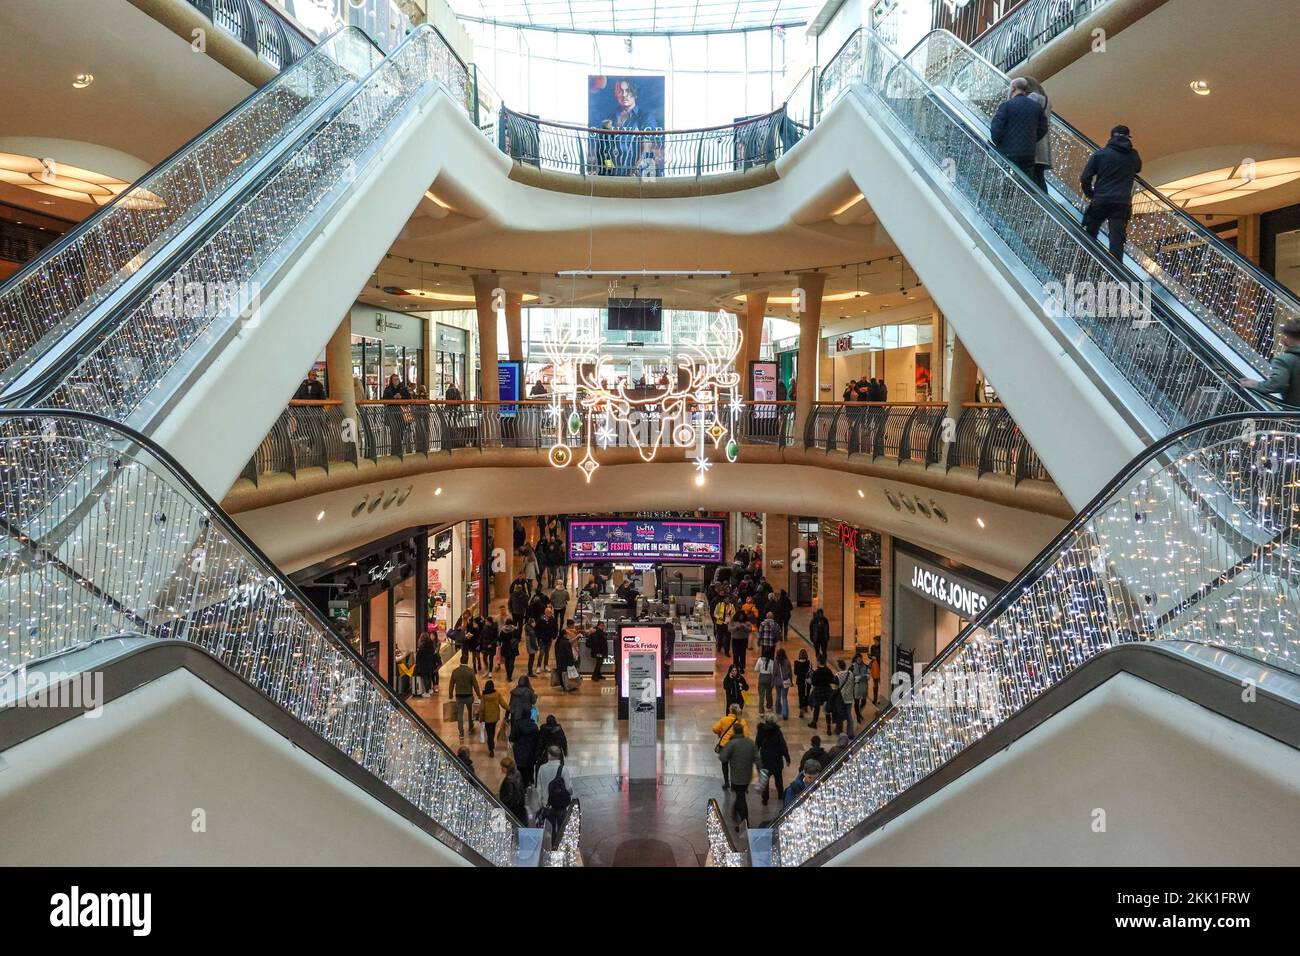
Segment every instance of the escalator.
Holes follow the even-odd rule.
[[[0,797],[8,827],[41,815],[33,794],[67,792],[57,782],[99,766],[105,750],[125,760],[97,771],[104,811],[121,795],[116,824],[123,831],[153,833],[149,812],[167,788],[160,783],[144,802],[130,800],[133,740],[146,733],[162,733],[167,743],[135,755],[168,777],[194,759],[209,772],[231,759],[231,775],[207,799],[224,801],[237,792],[265,803],[268,818],[314,819],[322,827],[346,810],[353,825],[426,846],[422,854],[395,860],[513,866],[521,847],[519,824],[171,458],[142,435],[85,413],[43,410],[39,416],[0,412],[0,475],[5,537],[0,562],[5,625],[0,635],[0,691],[45,672],[102,677],[109,685],[103,721],[0,702],[0,749],[7,753]],[[101,862],[174,862],[205,853],[193,844],[166,852],[170,837],[163,831]],[[249,820],[224,823],[225,837],[242,833],[225,862],[258,860],[252,807],[245,807]],[[258,759],[288,788],[315,795],[291,807],[274,804],[286,794],[243,779]],[[203,729],[215,721],[258,751],[242,768],[225,737]],[[8,861],[32,842],[31,832],[2,839]],[[318,846],[294,858],[329,863],[329,839]],[[115,818],[81,813],[88,828]],[[117,844],[96,837],[91,854]],[[198,759],[210,749],[211,765]]]
[[[871,31],[862,31],[825,73],[843,94],[822,125],[843,124],[842,113],[867,129],[850,168],[864,197],[1001,394],[1068,499],[1079,507],[1142,447],[1190,423],[1240,410],[1277,408],[1276,403],[1237,384],[1245,376],[1259,377],[1265,362],[1244,347],[1245,337],[1224,332],[1201,286],[1194,304],[1188,304],[1191,277],[1167,253],[1137,254],[1125,267],[1079,230],[1077,211],[1043,193],[991,148],[972,103],[986,109],[990,78],[983,73],[976,93],[970,65],[947,48],[927,58],[918,53],[925,76]],[[1160,284],[1134,265],[1145,261],[1163,265]],[[1238,316],[1235,327],[1254,340],[1263,335]],[[1134,241],[1147,244],[1148,228],[1139,226]],[[1235,311],[1260,297],[1234,299]],[[1274,296],[1267,310],[1271,316],[1282,300]],[[1074,399],[1065,418],[1060,401]]]
[[[16,361],[2,399],[9,408],[55,407],[90,411],[153,436],[175,453],[208,491],[223,493],[284,399],[280,381],[297,353],[317,354],[332,330],[320,317],[339,314],[373,270],[374,262],[356,248],[388,248],[433,177],[427,163],[444,109],[464,113],[467,70],[433,27],[416,29],[388,57],[377,59],[368,71],[355,70],[255,166],[194,216],[178,218],[163,238],[131,247],[131,282],[108,278],[112,290],[73,297],[67,318],[57,317],[62,301],[45,308],[50,327],[30,333],[27,357]],[[42,259],[22,285],[44,287],[59,265]],[[236,364],[250,386],[231,391],[222,374]],[[84,244],[99,249],[98,233],[93,229]],[[301,60],[282,79],[300,70]]]
[[[283,73],[248,97],[107,205],[103,206],[0,286],[0,399],[11,405],[22,398],[54,360],[97,329],[128,300],[168,277],[165,270],[187,243],[187,237],[205,227],[308,135],[383,57],[363,31],[347,27],[330,36]]]
[[[943,854],[925,834],[958,816],[967,863],[1158,862],[1140,853],[1161,853],[1168,862],[1206,862],[1197,849],[1223,842],[1215,861],[1293,861],[1300,774],[1300,553],[1294,516],[1300,467],[1300,419],[1283,413],[1227,416],[1179,430],[1140,454],[925,670],[772,825],[775,866],[943,862]],[[1209,547],[1180,522],[1155,520],[1162,503],[1187,501],[1186,474],[1212,476],[1202,494],[1222,499],[1204,510],[1235,515],[1243,538]],[[1173,790],[1194,792],[1211,802],[1224,786],[1262,795],[1241,827],[1216,822],[1208,837],[1204,818],[1182,819],[1161,803]],[[1130,816],[1125,846],[1091,842],[1087,812],[1100,801],[1128,801],[1141,826]],[[1069,795],[1050,796],[1065,777],[1087,803],[1077,827],[1051,823],[1055,806]],[[1124,739],[1087,734],[1123,709]],[[1163,764],[1177,750],[1184,760]]]

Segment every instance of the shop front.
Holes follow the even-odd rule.
[[[399,534],[301,571],[292,577],[315,606],[336,622],[336,627],[374,671],[400,693],[405,690],[399,678],[399,662],[412,663],[418,635],[426,629],[427,604],[418,597],[427,593],[427,533],[422,529]]]
[[[892,624],[891,633],[893,670],[919,674],[924,665],[933,660],[1003,589],[1006,583],[974,569],[915,547],[895,542],[892,551]]]
[[[424,356],[425,320],[418,316],[398,313],[357,304],[352,310],[351,321],[352,371],[357,399],[380,399],[390,376],[396,372],[411,390],[412,397],[427,387]]]

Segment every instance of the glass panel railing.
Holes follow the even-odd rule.
[[[152,254],[177,235],[290,132],[341,88],[367,74],[380,55],[361,30],[347,29],[334,34],[307,55],[42,253],[0,288],[0,385],[11,381],[119,287],[146,267]],[[57,165],[48,174],[57,177]]]
[[[907,149],[927,160],[932,188],[947,195],[988,243],[991,252],[1016,268],[1021,283],[1050,316],[1071,322],[1111,365],[1114,374],[1144,402],[1166,432],[1219,414],[1262,406],[1265,401],[1239,387],[1232,369],[1157,298],[1130,279],[1117,262],[1084,235],[1059,207],[987,144],[928,83],[876,34],[866,31],[860,34],[858,75],[866,104]],[[1094,289],[1092,296],[1071,296],[1071,289]],[[846,64],[837,73],[848,76],[852,72]]]
[[[514,865],[518,828],[510,813],[473,777],[442,742],[392,692],[314,608],[168,456],[139,435],[86,415],[58,411],[31,418],[19,413],[0,413],[0,483],[6,534],[0,557],[0,678],[18,668],[124,633],[190,642],[206,651],[423,812],[483,861],[502,866]]]
[[[1253,367],[1266,376],[1269,356],[1276,345],[1276,330],[1287,321],[1300,320],[1300,299],[1175,205],[1154,187],[1138,178],[1133,195],[1133,213],[1128,232],[1128,253],[1139,269],[1167,290]],[[948,32],[930,33],[907,57],[908,62],[933,86],[954,93],[986,125],[1005,98],[1010,78]],[[1088,159],[1098,146],[1058,116],[1053,117],[1050,136],[1053,163],[1047,180],[1065,203],[1080,210],[1087,204],[1079,182]]]
[[[775,863],[795,867],[831,851],[884,806],[1031,703],[1087,661],[1108,648],[1127,642],[1184,641],[1213,646],[1300,675],[1300,471],[1300,418],[1277,413],[1232,416],[1193,426],[1156,443],[1131,465],[929,665],[920,679],[865,731],[775,823]],[[1215,516],[1232,514],[1234,528],[1223,528]],[[1201,476],[1192,487],[1188,475]]]
[[[706,805],[706,829],[709,847],[706,864],[712,867],[727,868],[748,867],[750,863],[749,853],[736,845],[731,836],[719,805],[715,799],[710,799]]]
[[[123,422],[144,405],[146,412],[162,400],[155,393],[165,376],[201,341],[212,341],[238,321],[258,321],[262,285],[293,253],[313,222],[318,221],[361,175],[369,158],[382,148],[388,128],[406,114],[419,93],[433,85],[460,84],[449,92],[458,103],[464,101],[465,70],[432,27],[420,28],[385,58],[311,138],[281,163],[275,171],[243,195],[218,226],[168,275],[159,277],[152,290],[143,290],[114,318],[111,325],[52,369],[39,386],[30,390],[25,404],[86,410]],[[204,290],[192,303],[188,290]]]

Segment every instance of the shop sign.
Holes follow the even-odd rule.
[[[464,354],[466,350],[466,334],[465,330],[438,324],[436,328],[436,349],[440,351]]]
[[[950,570],[900,554],[896,565],[898,580],[901,584],[914,592],[968,620],[976,618],[996,596],[996,591]]]

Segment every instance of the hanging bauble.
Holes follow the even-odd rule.
[[[732,463],[736,462],[738,458],[740,447],[736,439],[732,436],[728,441],[725,447],[725,453],[728,461]]]
[[[568,420],[568,429],[571,434],[579,434],[582,428],[582,418],[576,410],[570,413]]]

